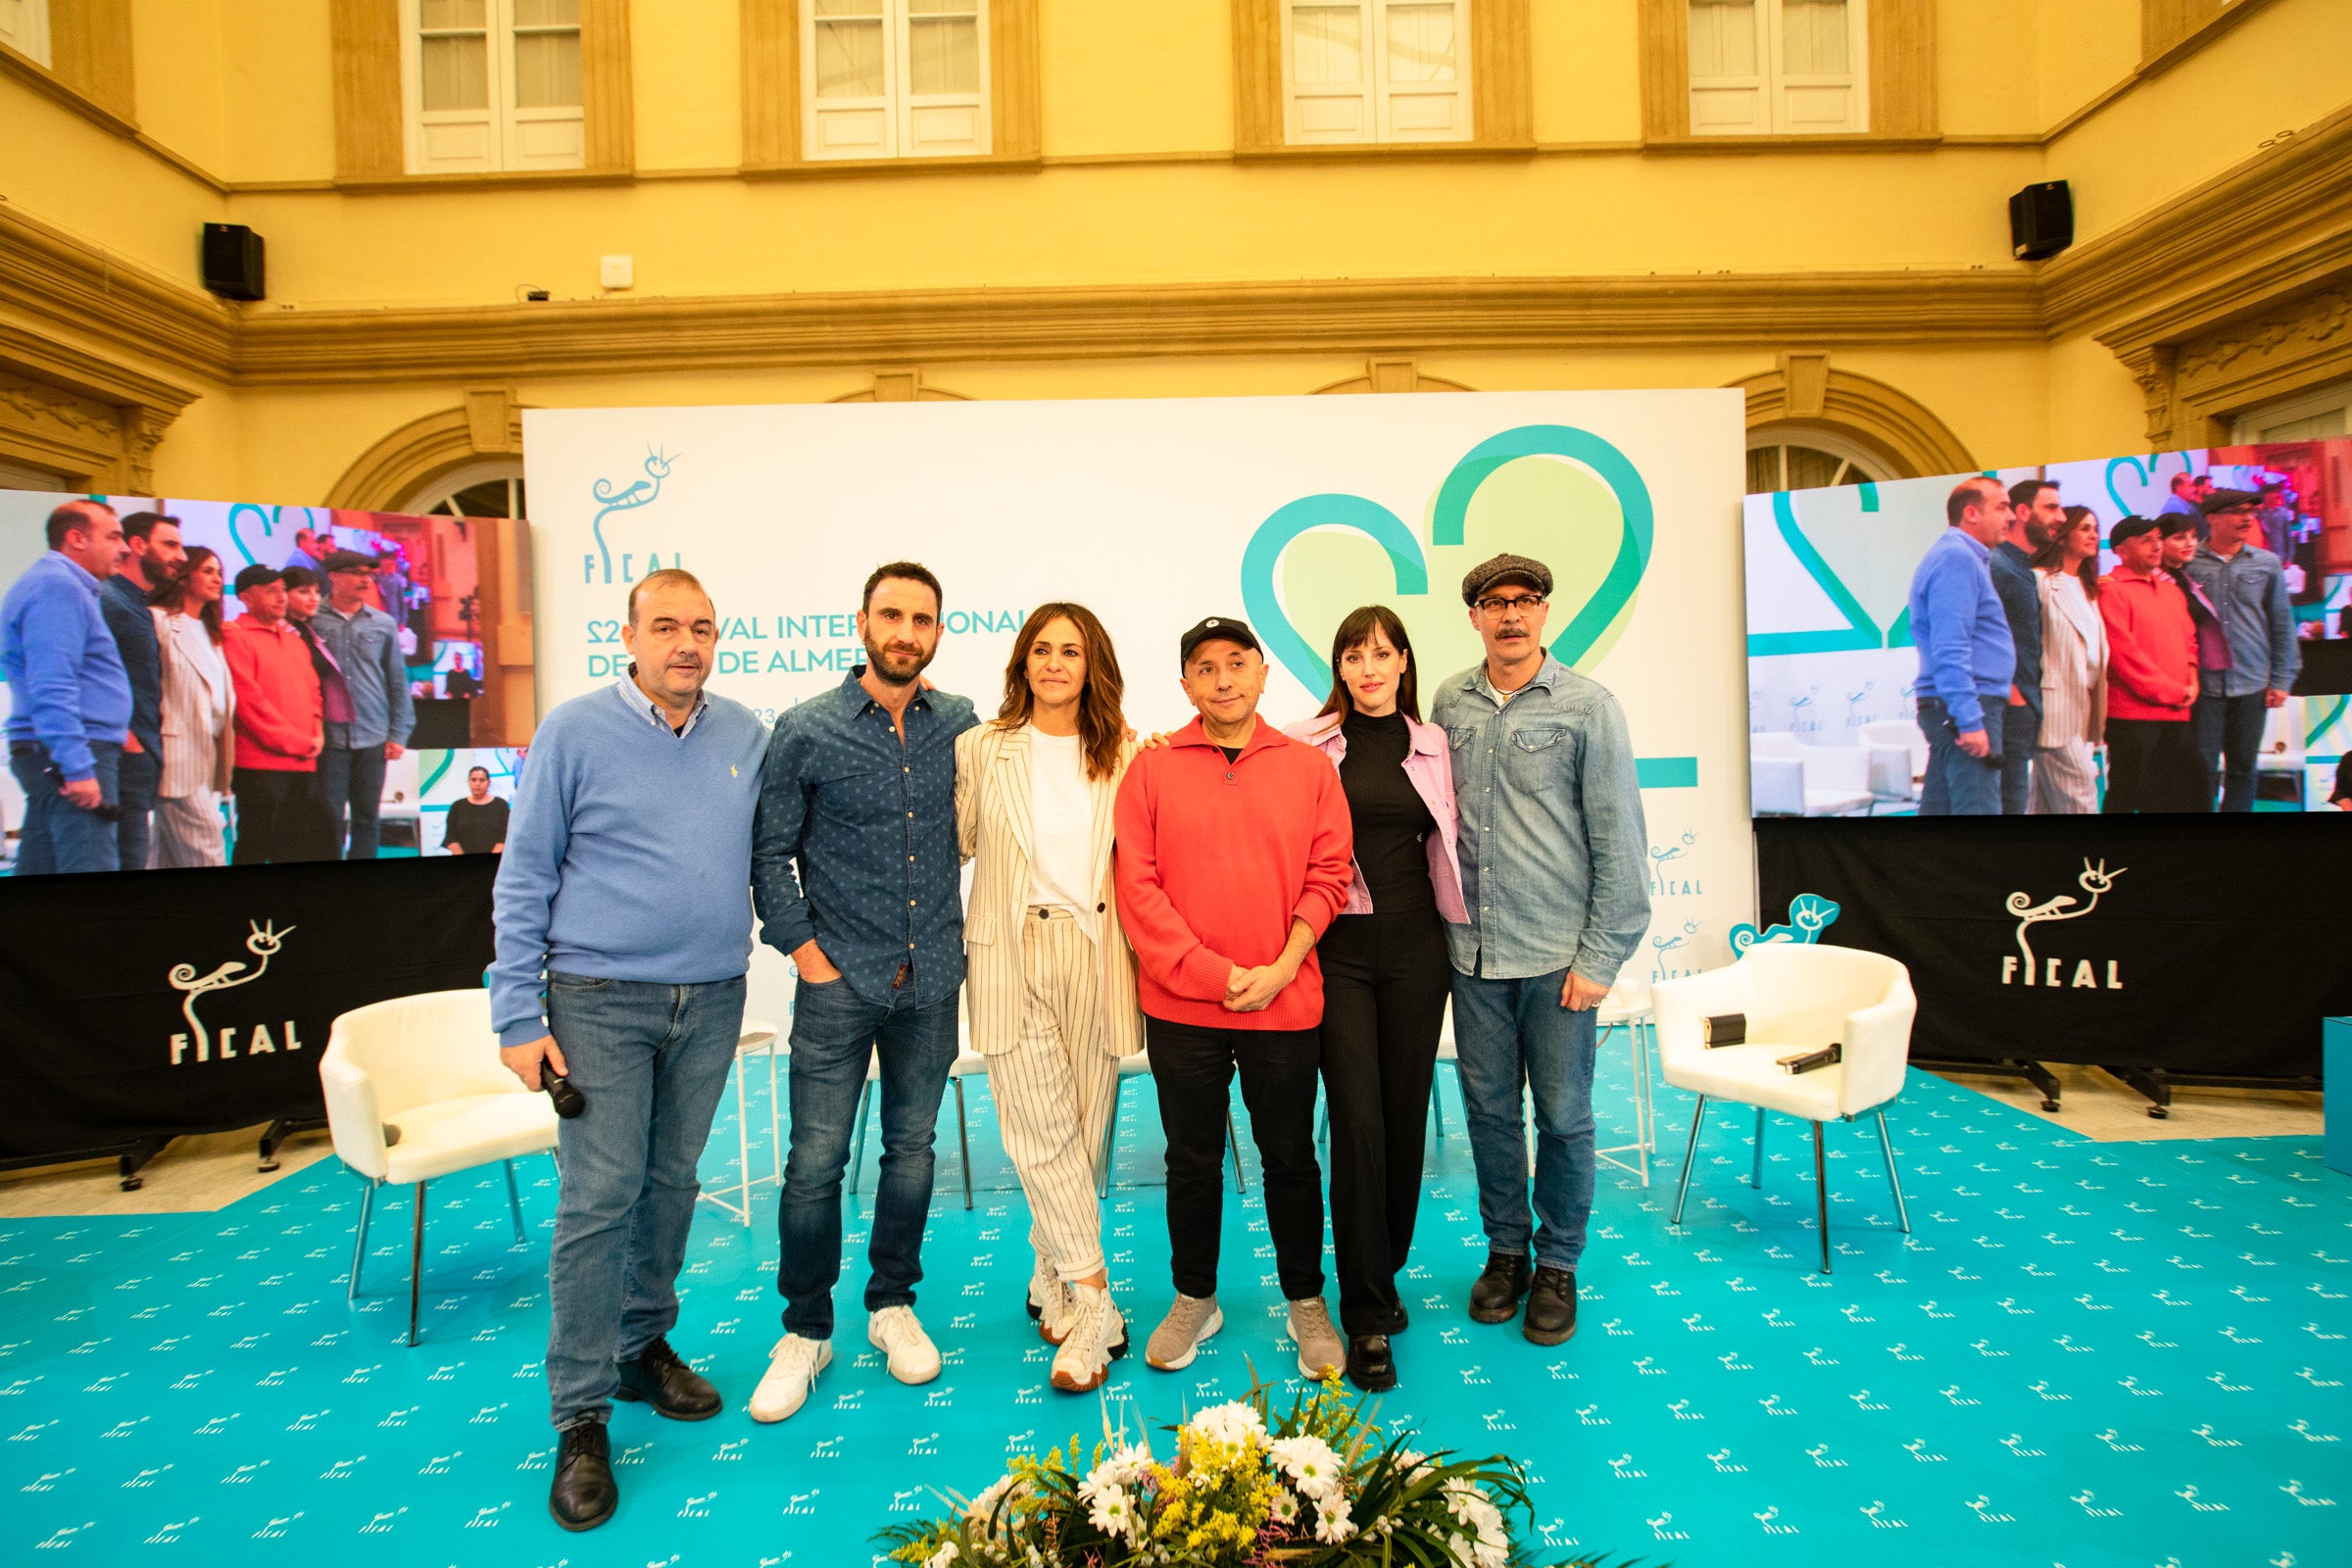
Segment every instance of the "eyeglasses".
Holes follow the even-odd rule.
[[[1530,594],[1514,598],[1494,597],[1480,598],[1476,603],[1476,608],[1481,612],[1490,615],[1499,616],[1513,610],[1533,611],[1544,607],[1547,603],[1547,596],[1541,594]]]

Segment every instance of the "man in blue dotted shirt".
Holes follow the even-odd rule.
[[[783,1334],[748,1408],[756,1420],[780,1422],[800,1408],[814,1378],[831,1361],[832,1293],[842,1267],[842,1181],[870,1058],[878,1057],[881,1138],[865,1295],[869,1342],[884,1352],[891,1375],[911,1386],[938,1377],[941,1357],[912,1311],[934,1177],[933,1133],[949,1070],[957,1053],[959,991],[964,973],[959,855],[954,806],[956,738],[977,722],[969,700],[926,689],[919,678],[938,649],[942,592],[933,572],[913,562],[881,565],[867,579],[856,624],[867,658],[838,688],[788,710],[774,729],[754,832],[753,884],[764,941],[792,957],[800,973],[791,1033],[791,1144],[779,1212]]]

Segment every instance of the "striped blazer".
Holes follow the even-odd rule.
[[[981,1054],[999,1054],[1017,1045],[1025,992],[1019,932],[1031,891],[1033,828],[1028,730],[990,721],[963,732],[956,742],[956,805],[960,854],[975,862],[964,929],[970,1040]],[[1133,952],[1124,934],[1110,876],[1115,797],[1137,744],[1124,741],[1113,777],[1088,781],[1093,809],[1091,878],[1098,892],[1096,948],[1100,972],[1101,1015],[1092,1020],[1061,1020],[1087,1036],[1072,1043],[1119,1057],[1143,1049]]]
[[[2107,703],[2108,645],[2100,612],[2085,594],[2080,579],[2069,572],[2037,571],[2042,617],[2041,720],[2036,744],[2051,749],[2084,741],[2094,745],[2103,744]]]

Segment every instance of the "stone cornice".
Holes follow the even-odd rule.
[[[2031,341],[2088,332],[2126,358],[2261,312],[2352,271],[2352,110],[2342,111],[2042,268],[1532,278],[1331,279],[648,298],[386,310],[237,310],[0,204],[0,323],[109,363],[126,361],[232,386],[463,381],[745,368],[1141,357],[1619,348],[1930,346]]]
[[[2345,266],[2352,249],[2352,107],[2266,146],[2251,158],[2154,208],[2134,220],[2062,254],[2040,268],[2035,278],[2047,326],[2053,335],[2089,330],[2119,353],[2194,330],[2262,305],[2285,289],[2317,283]]]
[[[0,319],[48,337],[54,328],[80,351],[114,351],[222,382],[233,378],[239,318],[221,303],[29,217],[12,204],[0,204]]]
[[[1927,272],[1688,277],[1341,280],[1144,286],[976,289],[588,302],[404,312],[299,312],[244,318],[235,380],[247,384],[604,374],[652,369],[1171,356],[1363,353],[1382,350],[1774,344],[1799,339],[1829,344],[2007,342],[2039,335],[2028,279],[2015,273]]]

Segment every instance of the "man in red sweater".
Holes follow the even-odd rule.
[[[321,849],[323,805],[313,796],[317,760],[323,746],[321,688],[306,641],[286,617],[287,595],[279,569],[257,564],[241,569],[233,583],[244,612],[223,628],[223,651],[235,695],[233,787],[236,804],[236,832],[232,863],[243,864],[318,858]]]
[[[1182,683],[1199,718],[1133,761],[1117,794],[1114,876],[1124,928],[1139,957],[1139,993],[1166,1142],[1167,1212],[1176,1301],[1147,1347],[1147,1362],[1162,1371],[1183,1368],[1223,1322],[1215,1297],[1230,1086],[1237,1069],[1261,1158],[1267,1218],[1301,1374],[1318,1379],[1342,1367],[1346,1353],[1323,1298],[1323,1200],[1313,1130],[1324,995],[1314,945],[1346,903],[1352,874],[1352,826],[1338,773],[1316,749],[1292,740],[1255,716],[1269,673],[1258,640],[1242,620],[1210,616],[1181,638]]]
[[[2163,543],[2157,520],[2133,515],[2120,520],[2109,533],[2118,567],[2102,581],[2098,605],[2110,646],[2106,728],[2109,778],[2101,810],[2108,813],[2210,811],[2211,796],[2194,744],[2189,722],[2199,690],[2198,636],[2183,590],[2160,569]]]

